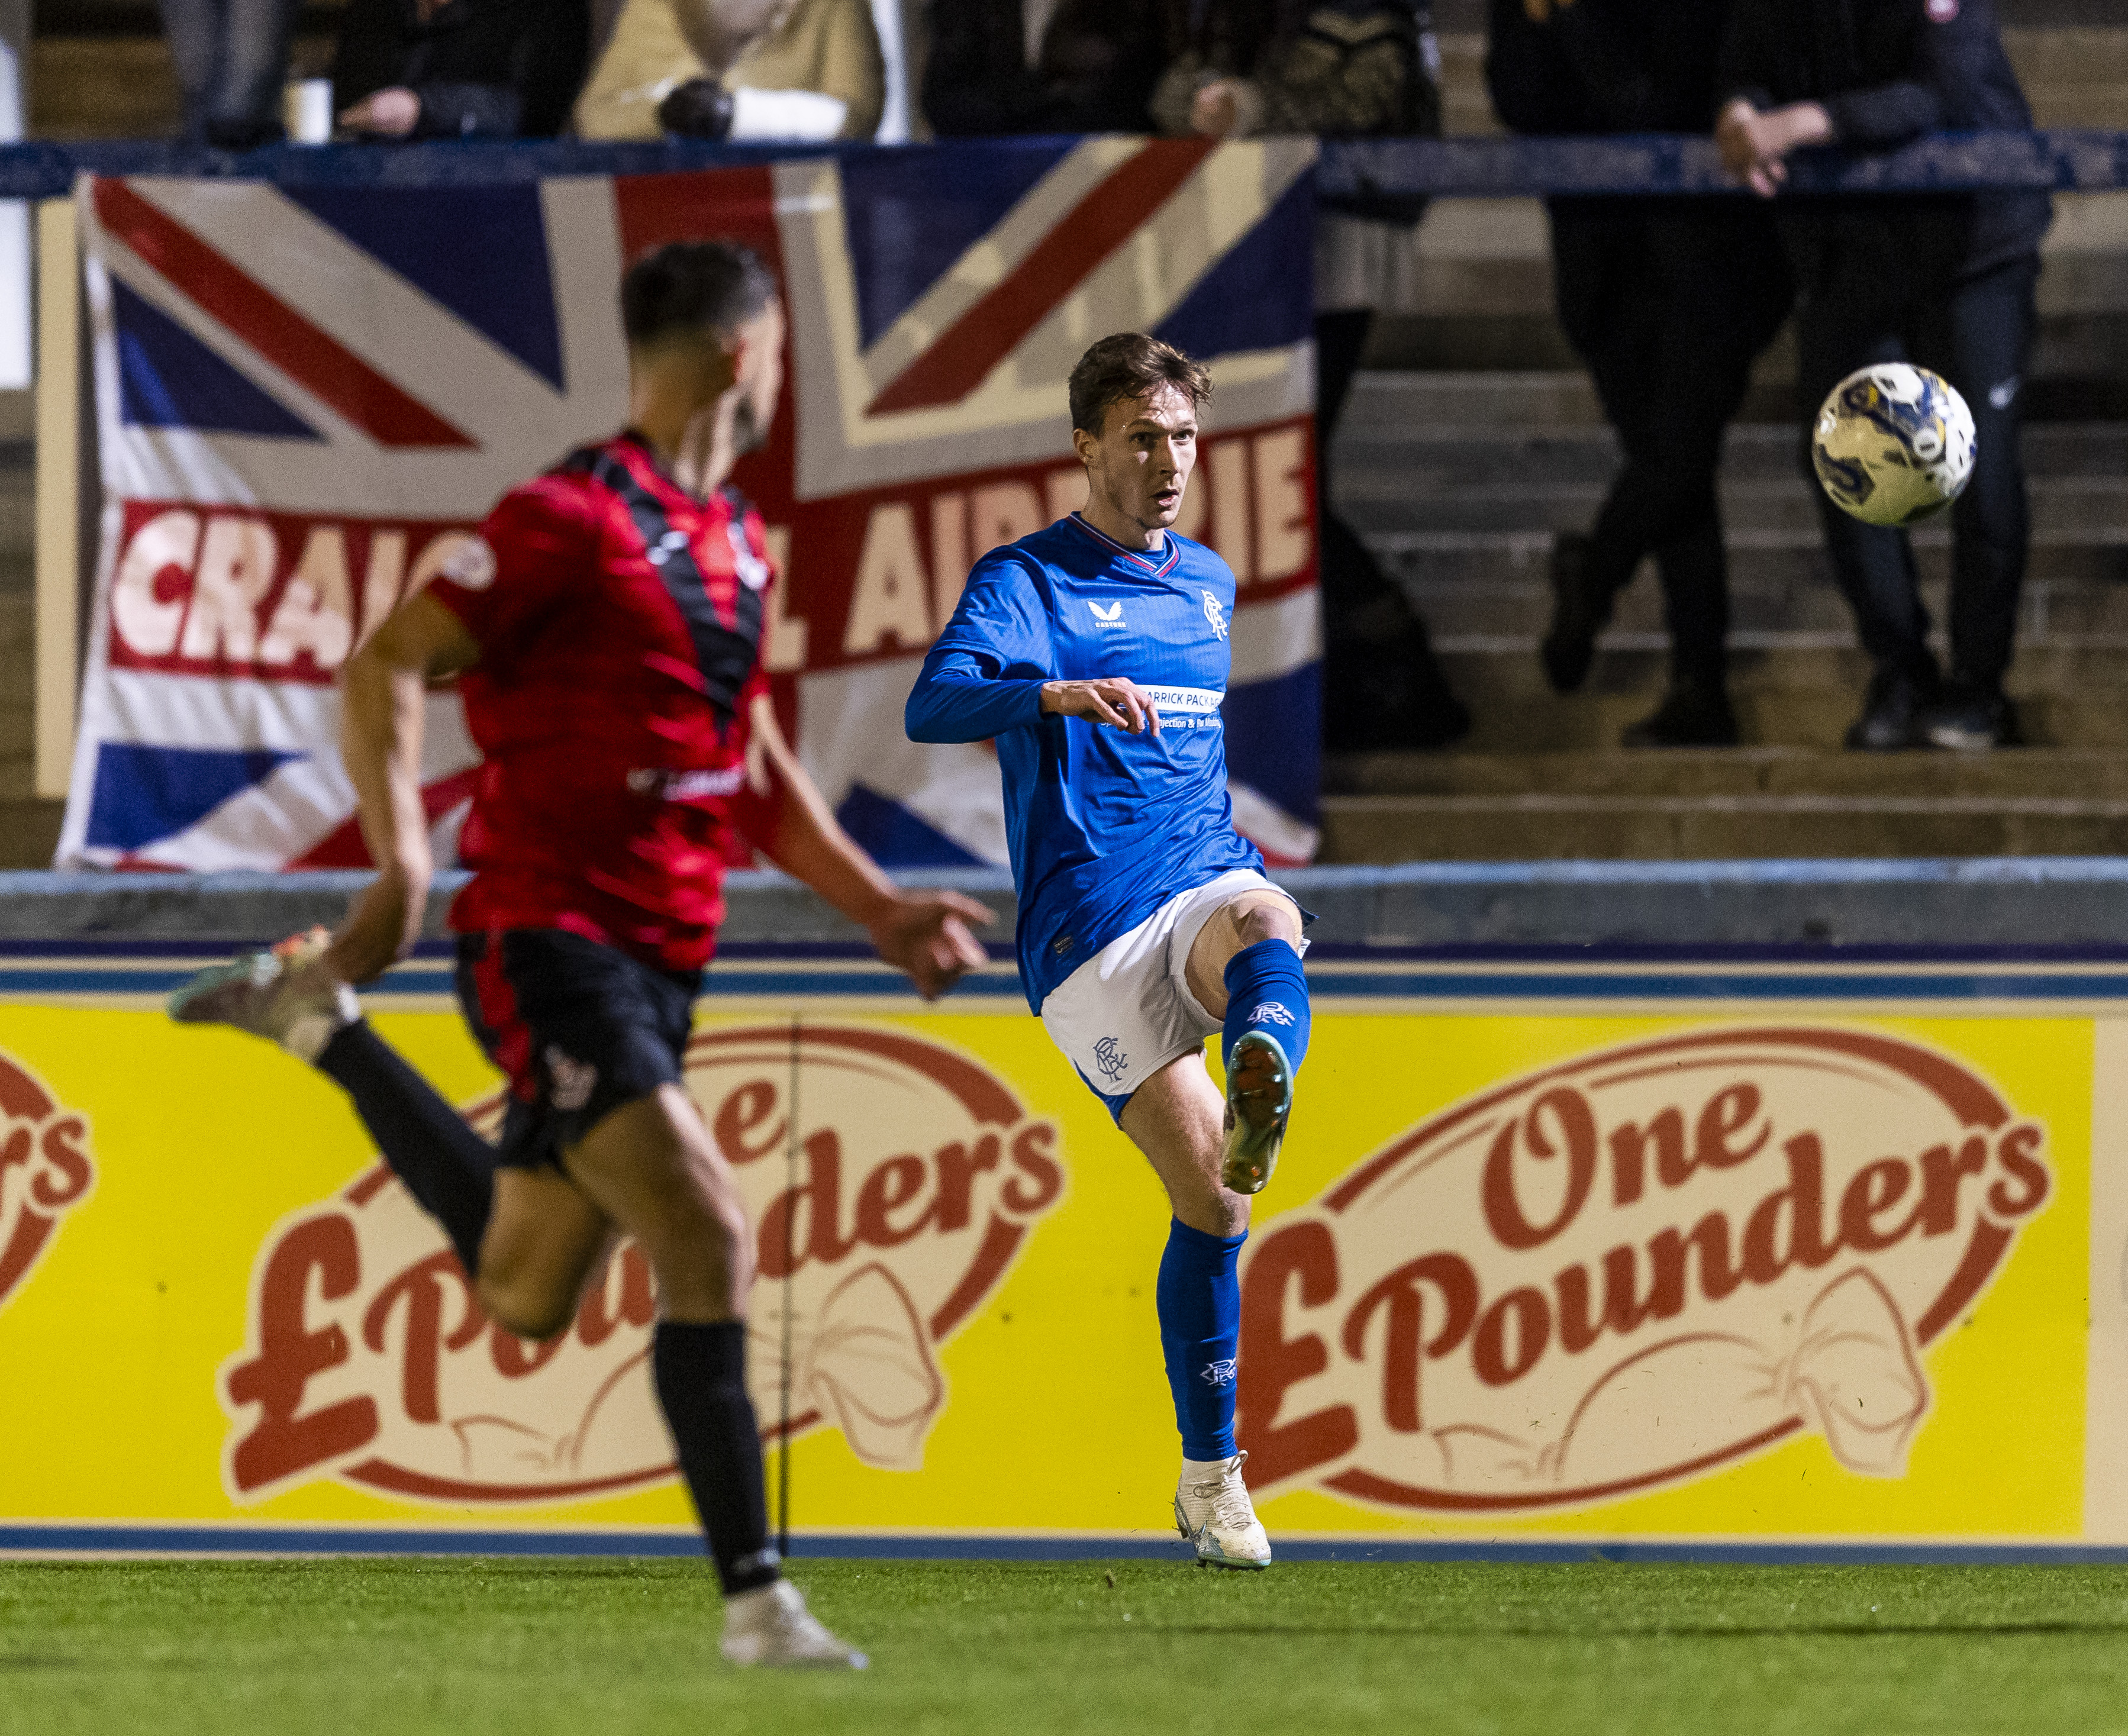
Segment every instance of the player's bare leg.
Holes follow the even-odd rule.
[[[685,1090],[672,1084],[608,1112],[564,1156],[570,1176],[599,1211],[637,1241],[656,1278],[661,1311],[652,1350],[657,1392],[727,1593],[724,1654],[734,1662],[863,1667],[867,1660],[811,1617],[798,1590],[780,1577],[780,1560],[769,1544],[759,1431],[745,1383],[745,1302],[753,1275],[753,1240],[735,1179]]]
[[[1245,1234],[1249,1224],[1249,1199],[1223,1185],[1219,1174],[1224,1101],[1209,1074],[1200,1051],[1181,1056],[1157,1073],[1131,1097],[1120,1117],[1120,1128],[1148,1159],[1168,1195],[1175,1217],[1195,1231],[1222,1237]]]
[[[549,1169],[499,1168],[495,1174],[492,1212],[482,1243],[476,1294],[487,1311],[509,1330],[524,1337],[540,1340],[564,1331],[576,1316],[585,1282],[615,1241],[611,1221],[568,1178]]]
[[[1208,1074],[1201,1052],[1192,1051],[1155,1073],[1125,1104],[1119,1126],[1147,1156],[1167,1193],[1175,1221],[1160,1279],[1163,1339],[1186,1451],[1174,1498],[1175,1523],[1204,1563],[1227,1567],[1261,1568],[1272,1558],[1268,1538],[1256,1520],[1242,1473],[1247,1454],[1230,1449],[1235,1347],[1218,1322],[1235,1311],[1236,1297],[1226,1296],[1205,1314],[1210,1291],[1233,1291],[1235,1262],[1250,1219],[1250,1198],[1226,1187],[1221,1179],[1224,1101]],[[1218,1435],[1218,1447],[1195,1449],[1211,1457],[1190,1457],[1191,1425]],[[1176,1321],[1192,1319],[1198,1327],[1177,1342]]]
[[[1223,1133],[1222,1175],[1227,1188],[1252,1194],[1266,1185],[1279,1159],[1292,1106],[1295,1073],[1305,1041],[1308,1017],[1304,987],[1296,995],[1286,990],[1298,983],[1303,923],[1293,901],[1277,892],[1254,891],[1242,894],[1214,913],[1199,932],[1185,965],[1187,986],[1208,1013],[1228,1022],[1226,1106]],[[1248,1005],[1234,1008],[1230,976],[1237,979]]]

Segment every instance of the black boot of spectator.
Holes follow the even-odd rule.
[[[1598,584],[1589,569],[1593,538],[1575,534],[1560,534],[1555,538],[1548,572],[1554,598],[1553,618],[1539,649],[1549,683],[1560,694],[1573,693],[1582,685],[1593,663],[1598,636],[1610,619],[1614,595]]]
[[[1622,745],[1630,749],[1662,748],[1715,748],[1736,746],[1741,739],[1736,719],[1725,691],[1719,686],[1673,686],[1655,713],[1627,728],[1622,734]]]
[[[1950,750],[1975,752],[2024,745],[2016,707],[1999,686],[1953,681],[1940,702],[1926,709],[1920,721],[1921,732],[1931,746]]]
[[[1863,710],[1846,733],[1845,743],[1849,750],[1879,752],[1899,751],[1929,744],[1921,730],[1922,714],[1937,700],[1941,683],[1931,662],[1926,665],[1881,664],[1871,678]]]

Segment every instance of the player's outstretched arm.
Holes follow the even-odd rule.
[[[341,675],[343,758],[356,792],[362,833],[379,873],[356,900],[327,955],[330,966],[342,980],[359,984],[379,975],[411,949],[420,930],[432,868],[420,773],[426,683],[468,667],[478,657],[478,645],[458,617],[427,595],[417,595],[401,605],[349,660]]]
[[[768,697],[761,695],[752,704],[749,778],[770,809],[768,836],[756,841],[777,866],[805,883],[839,912],[865,927],[881,959],[907,974],[924,998],[934,998],[952,987],[967,971],[986,964],[988,956],[969,927],[994,922],[994,913],[974,900],[948,890],[904,890],[895,885],[840,825],[783,738]]]

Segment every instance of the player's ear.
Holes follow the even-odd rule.
[[[1072,440],[1075,451],[1081,463],[1092,464],[1097,454],[1100,443],[1097,436],[1083,429],[1075,427],[1072,430]]]

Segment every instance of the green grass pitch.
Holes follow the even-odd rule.
[[[333,1561],[0,1563],[0,1732],[443,1734],[714,1733],[1214,1732],[1636,1733],[1780,1733],[1808,1736],[2128,1732],[2128,1569],[2064,1568],[1751,1568],[1699,1566],[1280,1565],[1265,1575],[1217,1574],[1182,1564],[800,1562],[794,1569],[822,1615],[874,1654],[862,1677],[735,1672],[716,1658],[717,1597],[701,1564],[664,1561]]]

